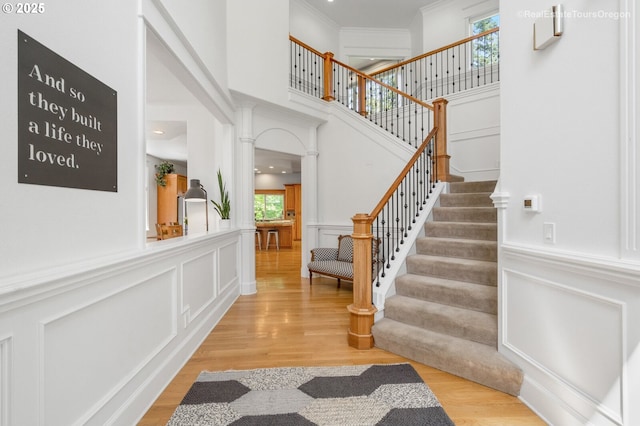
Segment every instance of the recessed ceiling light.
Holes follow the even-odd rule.
[[[281,173],[286,174],[287,172],[283,170]]]
[[[274,166],[269,166],[269,169],[274,169]]]
[[[160,135],[164,134],[164,131],[160,130],[153,130],[153,133],[156,134]]]

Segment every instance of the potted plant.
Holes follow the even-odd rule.
[[[167,183],[165,177],[168,174],[175,173],[175,168],[174,164],[168,161],[164,160],[159,164],[154,166],[156,170],[155,177],[156,183],[160,186],[165,187]]]
[[[210,201],[214,204],[215,211],[216,210],[223,222],[227,227],[229,222],[230,216],[230,200],[228,191],[226,189],[226,185],[223,181],[222,175],[220,170],[218,170],[217,175],[220,194],[220,203],[213,200]]]

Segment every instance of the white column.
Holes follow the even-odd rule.
[[[238,162],[236,170],[236,181],[238,185],[238,196],[236,209],[238,213],[236,226],[240,229],[241,235],[240,253],[243,266],[240,271],[241,287],[241,294],[245,295],[257,293],[255,266],[255,239],[254,196],[254,151],[255,139],[253,135],[253,121],[252,117],[254,105],[246,104],[241,106],[237,112],[238,134]]]
[[[317,127],[313,126],[309,128],[309,137],[306,154],[302,159],[301,175],[302,187],[302,213],[303,217],[301,257],[301,276],[308,277],[308,270],[306,266],[310,259],[310,250],[318,246],[318,219],[317,215],[318,209],[318,187],[317,164],[318,153],[317,148]]]

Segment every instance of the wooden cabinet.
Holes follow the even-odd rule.
[[[299,184],[294,185],[295,201],[295,220],[293,230],[293,236],[294,240],[301,240],[302,236],[302,200],[301,185]]]
[[[285,218],[294,221],[292,232],[293,240],[301,240],[302,234],[302,203],[301,184],[285,184]]]
[[[295,194],[295,189],[293,184],[285,184],[285,215],[286,217],[286,212],[293,211],[295,211],[295,203],[296,199]]]
[[[186,176],[175,174],[169,174],[165,176],[167,184],[163,187],[159,185],[157,187],[157,223],[163,223],[178,222],[179,217],[179,199],[178,197],[183,195],[187,190],[187,180]]]

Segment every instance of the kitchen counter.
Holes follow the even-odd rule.
[[[267,232],[272,229],[277,229],[279,236],[279,244],[280,248],[291,248],[293,240],[292,229],[293,229],[294,221],[290,220],[278,220],[274,221],[264,221],[256,222],[256,229],[260,232],[263,250],[266,249],[267,236]],[[272,238],[270,249],[276,248]]]

